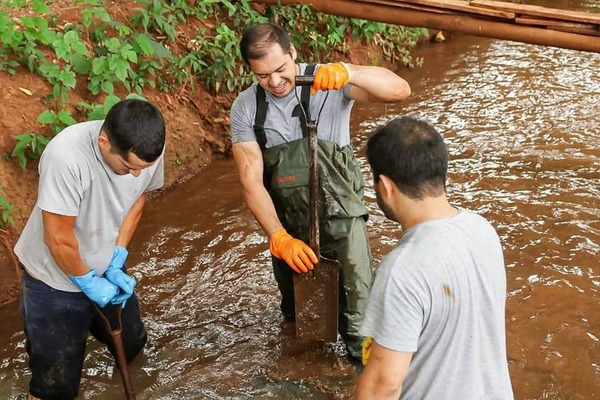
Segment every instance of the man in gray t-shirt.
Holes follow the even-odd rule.
[[[257,24],[245,30],[240,43],[241,56],[258,81],[235,98],[231,108],[232,151],[247,205],[269,239],[274,276],[281,295],[280,307],[285,320],[293,321],[295,316],[294,276],[313,269],[318,260],[312,249],[306,244],[309,240],[309,151],[306,118],[317,122],[320,215],[320,256],[339,261],[340,269],[339,330],[350,356],[360,358],[363,339],[358,332],[372,279],[371,256],[366,227],[367,210],[363,202],[364,181],[350,141],[350,112],[355,101],[372,102],[399,102],[410,95],[410,88],[407,82],[395,73],[382,67],[337,63],[314,65],[314,83],[310,90],[296,87],[296,75],[311,75],[311,64],[297,63],[297,52],[283,28],[272,24]]]
[[[447,200],[445,186],[448,158],[441,135],[429,123],[409,117],[402,117],[392,121],[378,131],[368,142],[367,157],[372,169],[378,204],[387,217],[401,224],[403,233],[395,248],[378,266],[361,331],[367,338],[363,347],[363,361],[365,369],[358,382],[357,400],[381,399],[509,400],[513,398],[506,357],[505,314],[506,276],[500,240],[494,229],[483,217],[464,209],[453,207]]]
[[[160,188],[163,184],[163,164],[165,137],[165,124],[161,113],[154,105],[142,100],[130,99],[118,103],[111,108],[105,120],[85,122],[68,127],[49,142],[40,159],[38,197],[29,219],[15,247],[15,251],[24,270],[20,306],[25,326],[26,348],[30,361],[31,376],[28,399],[54,399],[69,400],[77,398],[87,337],[90,332],[100,341],[108,344],[109,350],[115,355],[111,338],[94,309],[96,304],[114,322],[117,307],[122,307],[122,336],[126,360],[131,361],[144,347],[147,337],[139,312],[139,304],[134,293],[135,279],[126,272],[125,263],[128,253],[126,248],[136,228],[145,204],[146,192]]]

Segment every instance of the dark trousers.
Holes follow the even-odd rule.
[[[54,289],[24,272],[22,280],[20,310],[23,318],[29,364],[32,375],[29,387],[30,394],[43,400],[74,400],[78,394],[85,353],[86,342],[89,332],[98,340],[106,345],[111,353],[116,356],[111,336],[90,300],[81,292],[67,292]],[[139,302],[134,292],[122,312],[122,339],[128,363],[141,351],[147,340],[147,335],[139,313]],[[116,327],[116,306],[109,305],[101,310],[109,319],[113,327]]]

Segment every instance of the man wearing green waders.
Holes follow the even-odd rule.
[[[389,70],[379,67],[351,65],[341,62],[311,66],[296,63],[297,52],[283,29],[273,24],[259,24],[246,29],[240,44],[242,57],[259,81],[238,95],[231,108],[233,152],[245,200],[254,216],[269,238],[275,277],[282,296],[281,310],[286,320],[294,320],[293,273],[307,273],[319,260],[307,244],[309,231],[308,162],[306,131],[301,104],[301,88],[296,88],[295,75],[315,75],[314,83],[304,105],[312,119],[318,119],[319,152],[325,152],[327,163],[319,162],[322,180],[321,200],[326,212],[321,219],[320,249],[322,256],[339,261],[340,267],[340,289],[339,330],[351,356],[360,359],[362,339],[358,331],[371,285],[371,255],[365,222],[369,214],[363,202],[364,181],[351,145],[349,127],[350,114],[354,101],[397,102],[410,96],[410,88],[407,82]]]

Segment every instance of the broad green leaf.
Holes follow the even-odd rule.
[[[56,122],[58,118],[55,112],[50,110],[46,110],[39,114],[39,115],[37,119],[38,122],[44,124],[52,124]]]
[[[134,41],[135,43],[139,47],[138,51],[146,55],[153,55],[154,53],[154,49],[152,44],[152,40],[150,38],[147,34],[138,34],[134,37]]]
[[[102,20],[104,22],[109,22],[111,21],[111,17],[110,16],[104,8],[100,7],[96,7],[95,9],[94,7],[94,12],[95,16]]]
[[[105,102],[103,106],[104,111],[107,113],[114,105],[120,101],[120,99],[118,96],[114,95],[110,95],[106,97]]]
[[[154,50],[154,53],[160,58],[171,58],[172,54],[165,46],[158,42],[152,39],[151,38],[151,43]]]
[[[99,75],[103,73],[105,70],[106,61],[106,57],[102,55],[102,57],[95,58],[92,62],[92,71],[95,75]]]
[[[58,115],[58,119],[65,124],[69,126],[77,123],[77,121],[72,117],[70,112],[67,110],[65,110],[64,109],[59,111]]]
[[[131,50],[126,53],[126,58],[130,61],[136,64],[137,64],[138,60],[137,55],[133,50]]]
[[[91,120],[100,120],[105,118],[106,116],[106,112],[105,112],[103,107],[99,106],[95,108],[88,114],[88,119]]]
[[[44,0],[34,0],[32,4],[33,9],[35,12],[42,13],[46,13],[50,12],[50,9],[48,5],[46,5]]]
[[[117,59],[119,60],[115,60],[115,68],[114,72],[117,77],[121,82],[126,83],[127,73],[129,69],[129,63],[126,61],[122,59]]]
[[[72,58],[72,62],[73,70],[79,74],[84,75],[88,75],[92,68],[92,60],[87,57],[85,57],[81,55],[74,55]]]
[[[112,82],[110,81],[103,81],[101,85],[101,89],[106,93],[110,95],[113,94],[114,90],[114,86]]]
[[[126,99],[135,99],[139,100],[148,101],[146,98],[141,95],[135,93],[131,93],[127,95]]]
[[[76,84],[76,78],[75,74],[71,71],[70,70],[70,66],[67,66],[65,70],[62,71],[60,75],[60,79],[63,85],[64,86],[70,89],[74,89]]]

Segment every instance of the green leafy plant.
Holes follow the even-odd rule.
[[[73,90],[76,85],[76,76],[72,69],[71,65],[67,64],[62,68],[52,62],[48,62],[41,65],[39,69],[40,74],[45,77],[52,86],[52,90],[51,94],[46,100],[55,100],[60,105],[65,104],[68,100],[68,96],[69,90]]]
[[[59,32],[56,34],[54,39],[51,44],[58,58],[70,63],[72,63],[79,58],[81,58],[89,56],[89,52],[85,44],[81,38],[78,31],[70,30],[63,34]]]
[[[108,112],[113,105],[120,101],[119,97],[115,95],[108,95],[105,100],[103,104],[101,104],[81,102],[77,104],[77,108],[87,114],[87,120],[100,120],[105,118]]]
[[[9,75],[14,75],[16,72],[16,68],[18,68],[19,64],[17,61],[13,60],[9,60],[4,57],[2,49],[0,49],[0,70],[6,71]]]
[[[85,28],[90,28],[95,20],[99,20],[105,23],[109,23],[113,21],[110,16],[106,10],[102,7],[90,7],[83,9],[81,14],[82,16],[82,23]]]
[[[0,207],[1,215],[0,224],[0,228],[4,228],[8,225],[14,224],[14,221],[11,212],[14,206],[12,205],[4,195],[0,194]],[[0,190],[4,190],[4,186],[0,184]]]
[[[39,158],[48,143],[51,139],[42,135],[34,133],[26,133],[15,136],[16,144],[11,153],[11,157],[17,158],[19,164],[22,168],[26,167],[29,160],[34,160]],[[69,111],[64,109],[57,112],[50,110],[43,111],[36,120],[40,123],[50,125],[51,132],[54,136],[68,126],[77,123]]]
[[[238,46],[239,41],[237,33],[227,25],[222,23],[216,27],[214,36],[208,35],[205,29],[200,29],[196,39],[196,49],[191,51],[188,55],[180,58],[178,65],[181,71],[196,74],[201,78],[207,88],[211,89],[217,93],[225,91],[237,91],[252,82],[251,76],[245,71],[245,67],[239,63],[240,58]]]
[[[134,26],[142,26],[147,33],[152,30],[164,35],[171,41],[175,41],[177,36],[176,29],[175,27],[178,15],[174,10],[177,10],[177,5],[171,5],[165,1],[157,0],[141,0],[141,4],[146,4],[146,8],[137,10],[132,19]]]
[[[42,112],[38,117],[37,121],[40,123],[50,125],[52,134],[55,135],[61,131],[68,126],[78,123],[77,122],[68,110],[62,109],[57,113],[51,110],[47,110]]]
[[[50,108],[39,115],[38,122],[49,125],[53,135],[77,121],[63,106],[68,102],[70,92],[78,88],[77,81],[87,80],[88,96],[106,95],[102,104],[78,102],[77,109],[89,119],[102,119],[119,98],[115,95],[124,89],[142,95],[147,87],[181,93],[199,83],[215,93],[235,93],[247,87],[254,79],[242,61],[239,52],[240,32],[248,26],[258,23],[272,21],[284,27],[298,50],[300,58],[316,62],[329,62],[331,55],[348,52],[350,40],[378,45],[386,59],[409,66],[421,65],[422,59],[413,60],[410,50],[424,30],[396,26],[362,20],[338,17],[318,12],[308,5],[288,6],[267,6],[258,12],[251,0],[205,0],[191,3],[187,0],[140,0],[142,6],[121,22],[112,19],[110,10],[103,6],[103,0],[78,0],[88,5],[81,9],[81,22],[57,25],[57,14],[53,13],[46,0],[2,0],[5,7],[0,12],[0,69],[12,75],[22,65],[45,78],[51,84],[51,93],[46,99]],[[17,143],[11,154],[24,167],[29,160],[39,157],[49,139],[34,132],[16,136]],[[180,22],[190,22],[199,27],[193,39],[186,39],[182,47],[179,26]],[[29,11],[16,19],[8,12],[6,7]],[[175,88],[174,82],[184,87]]]
[[[121,100],[118,96],[114,95],[108,95],[103,104],[92,104],[81,102],[77,104],[77,108],[87,114],[87,120],[100,120],[105,118],[108,112],[115,104]],[[131,93],[126,96],[126,99],[133,99],[131,98],[147,101],[145,97],[135,93]]]
[[[50,139],[41,135],[33,133],[26,133],[14,136],[17,142],[10,156],[17,158],[19,166],[23,168],[27,167],[28,160],[34,160],[39,158]]]
[[[0,12],[0,57],[6,60],[13,55],[17,62],[25,62],[31,72],[35,71],[40,62],[44,62],[45,58],[42,52],[37,47],[40,40],[48,41],[50,36],[47,26],[47,22],[37,17],[22,17],[23,27],[18,27],[6,12]],[[43,32],[39,31],[43,28]]]
[[[155,87],[155,82],[154,78],[159,70],[162,69],[162,64],[156,60],[165,57],[170,57],[170,52],[163,46],[152,39],[146,34],[136,34],[131,39],[123,40],[112,37],[101,43],[105,54],[94,58],[91,64],[92,68],[89,74],[88,88],[92,94],[98,95],[101,91],[111,96],[114,92],[114,83],[120,83],[129,91],[134,90],[140,94],[146,84]],[[147,57],[141,60],[141,56]]]
[[[92,69],[90,72],[90,80],[88,88],[92,94],[96,95],[103,91],[108,94],[113,94],[114,90],[114,82],[120,82],[129,90],[132,86],[128,79],[129,73],[132,69],[132,63],[137,64],[138,60],[138,56],[130,44],[113,37],[102,42],[108,54],[95,58],[92,62]]]

